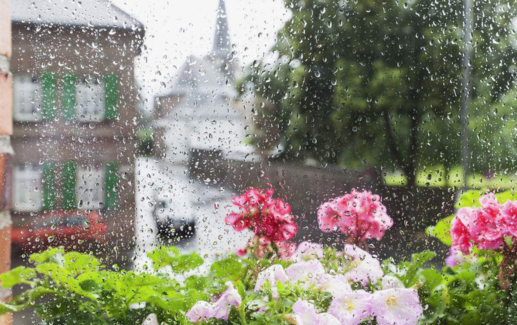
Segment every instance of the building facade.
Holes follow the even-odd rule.
[[[14,123],[12,144],[16,154],[14,160],[13,216],[14,226],[25,224],[41,213],[57,210],[93,209],[100,210],[108,226],[111,242],[125,244],[132,237],[134,214],[134,172],[135,131],[137,120],[137,91],[135,86],[134,61],[140,50],[144,36],[144,28],[142,24],[106,0],[91,0],[82,2],[17,0],[11,3],[13,51],[11,65],[13,76],[13,115]]]
[[[10,73],[11,43],[11,29],[9,5],[9,0],[0,0],[0,37],[0,274],[6,272],[10,269],[11,233],[11,216],[9,210],[12,206],[12,169],[13,153],[10,141],[10,136],[12,133],[12,77]],[[5,302],[11,297],[11,290],[0,287],[0,302]],[[11,315],[4,315],[0,317],[0,325],[6,325],[12,323]]]

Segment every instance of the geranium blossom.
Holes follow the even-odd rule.
[[[269,282],[270,286],[271,286],[272,294],[275,299],[278,299],[278,292],[276,286],[277,282],[279,281],[283,283],[288,280],[288,276],[282,266],[277,264],[278,265],[273,265],[258,274],[258,275],[254,290],[257,291],[262,291],[263,287],[266,282]]]
[[[504,234],[510,236],[517,237],[517,201],[511,201],[509,200],[502,205],[500,212],[499,225]]]
[[[315,309],[313,305],[306,301],[300,299],[293,305],[292,309],[294,313],[291,320],[297,325],[340,325],[339,320],[333,316],[329,314],[325,313],[318,314]]]
[[[211,304],[207,302],[203,301],[198,301],[186,314],[189,319],[193,322],[199,322],[197,321],[213,318],[227,320],[232,306],[239,306],[242,302],[242,298],[231,282],[226,282],[227,288],[215,303]]]
[[[362,320],[371,315],[371,294],[363,290],[356,290],[354,291],[347,291],[333,299],[328,309],[328,313],[336,317],[342,324],[353,325],[359,324]]]
[[[386,208],[381,202],[380,197],[368,191],[361,192],[354,190],[351,193],[334,199],[321,205],[318,211],[318,220],[320,229],[325,232],[332,232],[338,230],[352,238],[356,242],[374,238],[378,240],[382,239],[386,230],[390,228],[393,224],[393,220],[387,215]]]
[[[371,308],[372,312],[376,317],[376,320],[379,325],[416,325],[423,312],[422,306],[420,305],[419,298],[417,291],[413,289],[399,288],[393,288],[384,290],[377,291],[372,294]]]
[[[379,261],[373,257],[367,252],[361,249],[354,245],[350,245],[346,244],[344,251],[345,254],[351,257],[351,268],[345,275],[349,280],[354,282],[358,282],[365,286],[370,282],[375,284],[384,274]]]
[[[313,243],[306,241],[299,244],[294,253],[291,257],[291,260],[297,262],[304,261],[317,258],[322,258],[324,254],[323,247],[321,244]]]
[[[507,228],[513,224],[511,220],[512,208],[511,203],[506,206],[509,213],[503,214],[501,207],[493,193],[489,193],[480,199],[481,207],[477,208],[471,208],[467,207],[459,209],[451,225],[451,236],[454,247],[467,255],[474,244],[480,249],[491,250],[500,248],[503,244],[503,236],[511,231]]]
[[[304,261],[293,264],[289,266],[286,270],[286,272],[290,280],[292,280],[296,282],[300,281],[301,282],[315,281],[319,275],[326,274],[323,265],[317,260],[310,260],[308,261]]]
[[[295,236],[298,230],[297,226],[294,222],[294,216],[290,215],[291,209],[289,204],[280,199],[272,198],[273,190],[264,191],[251,188],[245,193],[232,199],[234,205],[240,208],[240,211],[231,213],[226,216],[225,222],[233,227],[237,231],[241,231],[248,228],[260,237],[266,237],[275,243],[288,241]]]

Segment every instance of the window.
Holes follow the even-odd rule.
[[[15,165],[14,174],[14,208],[16,211],[23,212],[39,211],[42,207],[42,199],[41,192],[42,174],[40,166],[36,164]]]
[[[77,175],[77,187],[78,209],[99,209],[103,207],[104,193],[104,171],[102,167],[86,166],[88,167],[79,167]]]
[[[105,116],[105,100],[103,83],[97,79],[85,79],[77,86],[77,100],[78,104],[77,109],[77,120],[83,122],[98,122],[103,120]]]
[[[24,122],[33,122],[40,121],[42,117],[41,110],[41,84],[37,78],[26,75],[16,75],[14,81],[14,117],[15,121]]]

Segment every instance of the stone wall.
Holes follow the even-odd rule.
[[[11,208],[12,194],[12,160],[13,153],[10,140],[12,133],[12,76],[10,72],[11,42],[11,24],[9,4],[9,0],[0,0],[0,273],[4,273],[10,269],[11,218],[9,210]],[[11,291],[0,288],[0,301],[5,301],[9,299],[11,295]],[[12,321],[10,316],[0,316],[0,325],[11,324]]]

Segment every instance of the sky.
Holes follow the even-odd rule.
[[[157,95],[168,92],[172,87],[176,72],[186,60],[189,55],[203,56],[211,50],[218,4],[219,0],[112,0],[113,3],[143,23],[146,28],[146,35],[143,52],[137,60],[136,65],[137,82],[143,88],[144,108],[149,111],[152,109],[153,98]],[[284,6],[283,0],[226,0],[226,5],[231,41],[241,66],[246,65],[264,56],[275,42],[276,33],[292,14]]]

